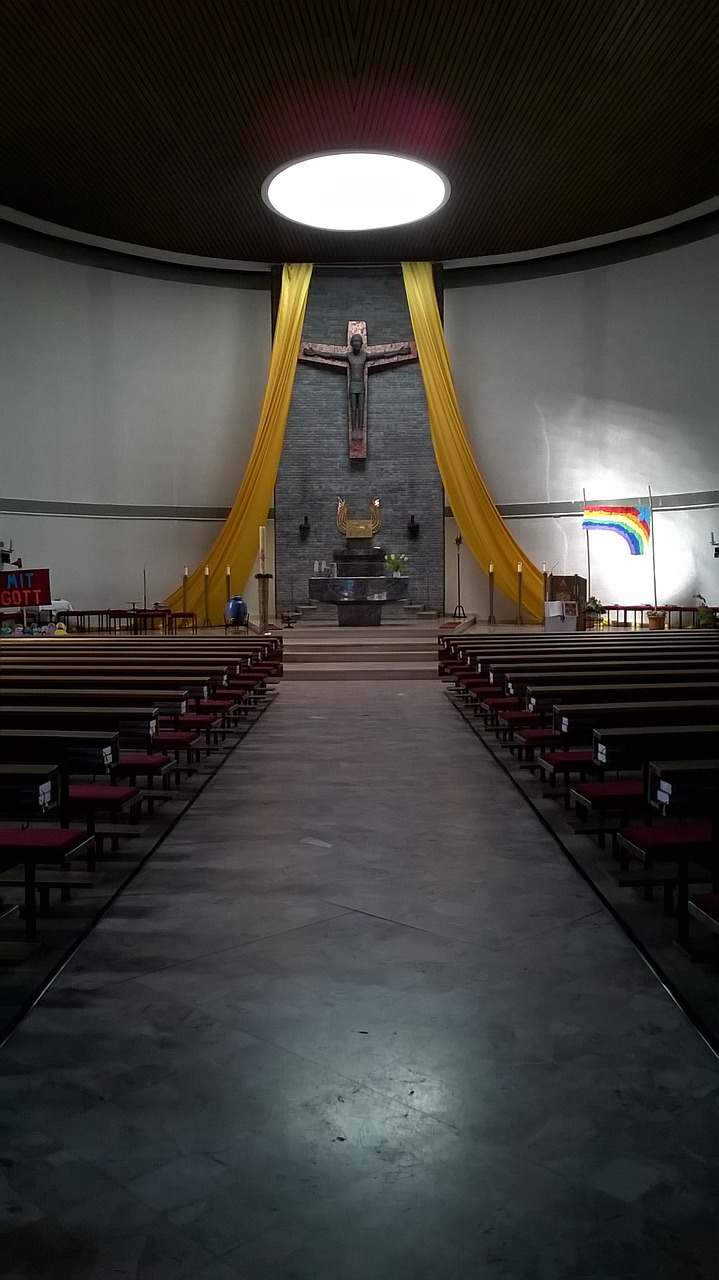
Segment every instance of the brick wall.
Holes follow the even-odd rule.
[[[405,552],[410,558],[411,598],[441,609],[443,600],[443,493],[431,443],[425,396],[417,362],[377,369],[369,375],[368,416],[368,456],[365,462],[349,462],[346,375],[330,368],[298,364],[275,496],[278,611],[288,608],[293,589],[295,603],[307,603],[307,583],[315,560],[330,562],[343,539],[336,529],[337,496],[346,498],[350,515],[367,515],[372,498],[381,497],[383,526],[374,541],[388,551]],[[310,290],[302,341],[344,344],[348,319],[365,319],[370,345],[408,340],[412,333],[400,269],[340,273],[316,268]],[[410,512],[420,524],[419,538],[411,541],[406,528]],[[312,529],[306,541],[301,540],[298,527],[307,514]],[[386,606],[387,617],[401,615],[401,606]],[[327,606],[327,617],[334,617],[334,610]]]

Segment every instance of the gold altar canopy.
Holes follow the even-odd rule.
[[[232,582],[240,589],[244,589],[253,567],[258,549],[258,528],[265,523],[272,499],[288,415],[312,269],[311,264],[285,264],[267,385],[254,444],[241,486],[229,515],[209,553],[189,577],[187,588],[187,608],[205,618],[204,591],[205,567],[209,568],[209,617],[215,623],[221,622],[224,615],[226,585],[225,566],[230,565]],[[166,598],[173,611],[183,608],[183,591],[181,586]]]
[[[539,622],[543,617],[543,579],[540,570],[526,556],[505,525],[484,483],[468,440],[457,397],[434,288],[431,264],[426,262],[404,262],[402,266],[410,314],[427,400],[433,445],[439,471],[450,504],[463,538],[477,561],[486,572],[493,562],[496,585],[509,600],[516,600],[518,562],[523,566],[522,606]]]

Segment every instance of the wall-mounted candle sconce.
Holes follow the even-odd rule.
[[[410,539],[414,540],[418,539],[420,527],[419,523],[416,519],[414,514],[410,514],[407,526],[407,532]]]
[[[309,517],[305,514],[303,521],[299,526],[299,534],[302,541],[306,540],[309,536],[311,525],[310,527]]]

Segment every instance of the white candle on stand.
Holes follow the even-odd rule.
[[[518,562],[517,568],[517,572],[521,574],[523,570],[522,562]]]
[[[542,565],[542,570],[543,574],[546,574],[547,570],[547,566],[545,561]]]
[[[204,572],[205,578],[209,577],[210,571],[209,566],[205,566]]]
[[[260,572],[264,574],[265,568],[266,546],[266,526],[259,526],[259,552]]]
[[[187,565],[184,566],[183,576],[186,578],[189,576],[189,570]]]
[[[494,572],[494,563],[490,561],[489,568],[489,574],[493,574]]]

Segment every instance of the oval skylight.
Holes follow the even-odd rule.
[[[271,175],[263,186],[263,197],[270,207],[286,218],[309,226],[336,231],[358,231],[396,226],[425,218],[442,206],[449,197],[450,184],[438,171],[420,162],[391,154],[364,152],[347,152],[321,155],[294,162]]]

